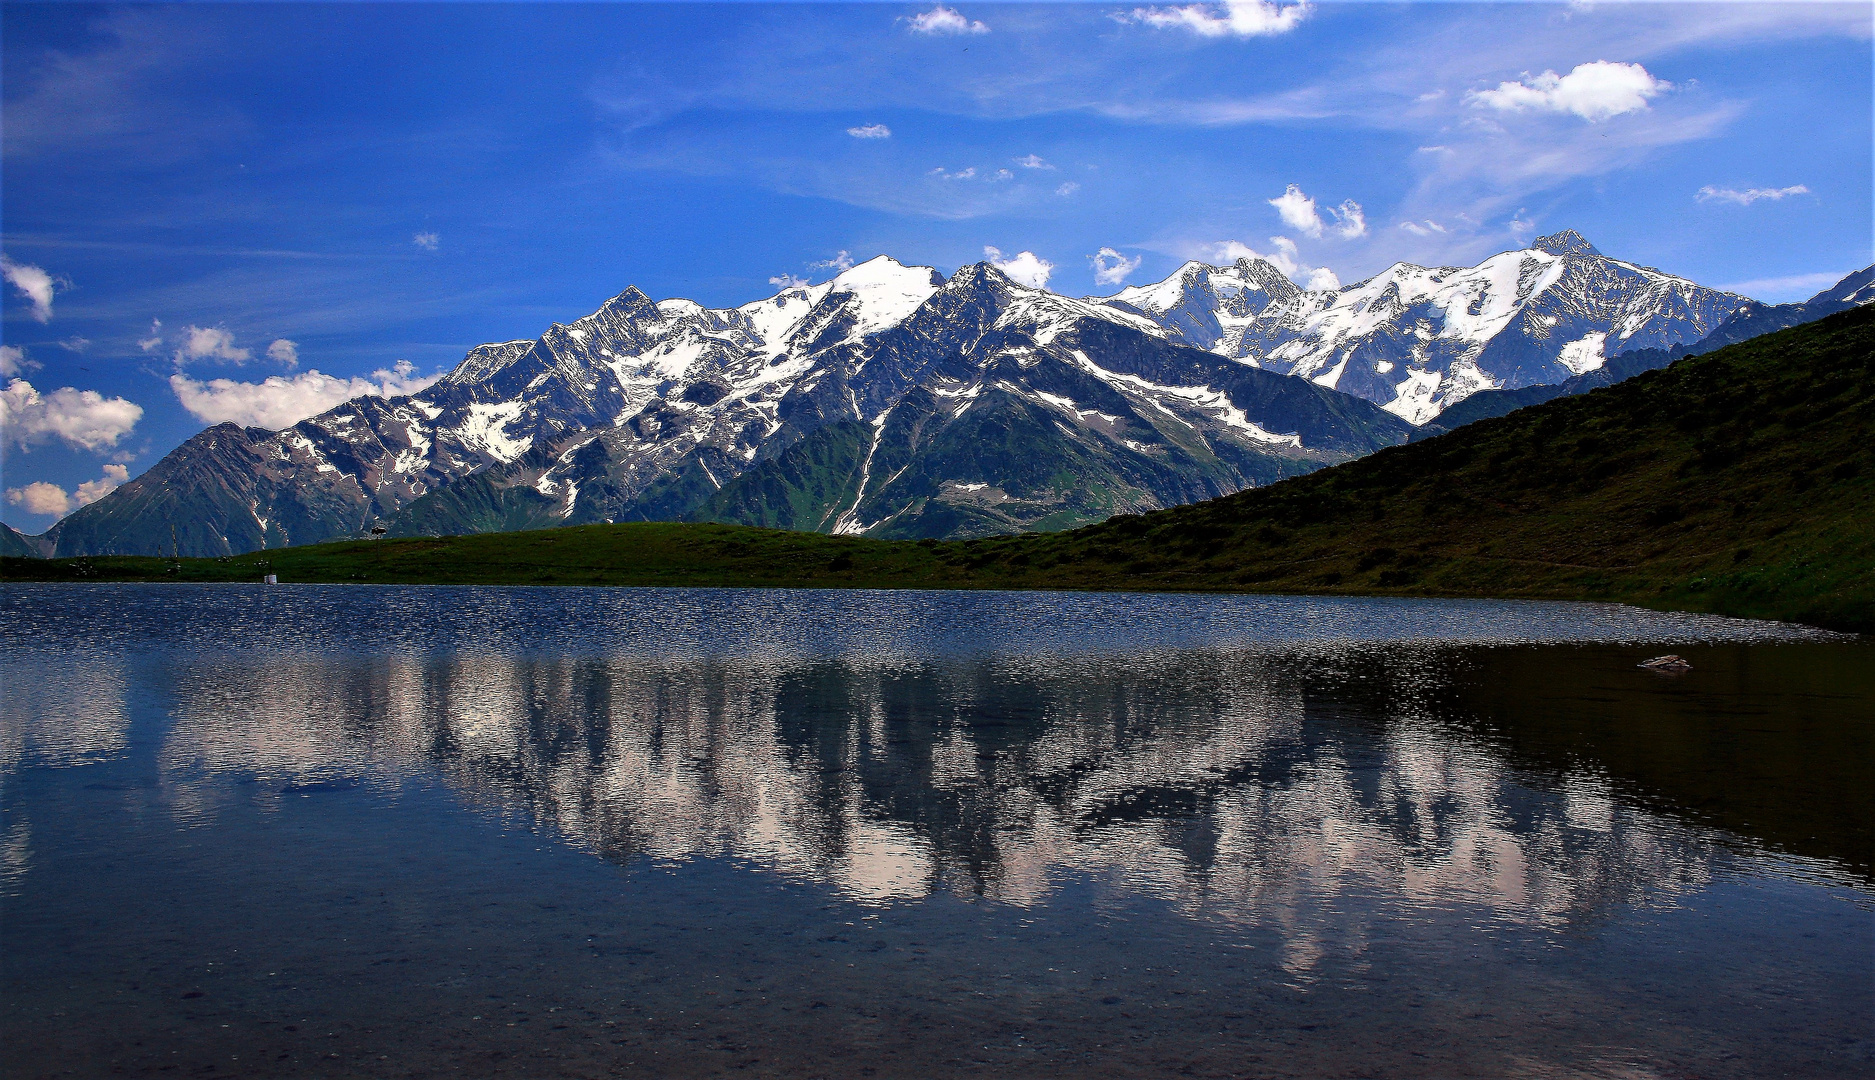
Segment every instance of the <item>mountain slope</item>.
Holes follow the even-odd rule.
[[[1587,392],[1666,365],[1685,356],[1698,355],[1765,334],[1811,322],[1837,312],[1875,302],[1875,266],[1851,274],[1805,302],[1772,306],[1753,302],[1697,342],[1666,348],[1637,349],[1612,358],[1602,367],[1556,384],[1534,386],[1516,390],[1479,391],[1441,413],[1436,422],[1421,429],[1421,436],[1435,435],[1480,419],[1505,415],[1517,409],[1561,397]]]
[[[3,560],[4,574],[16,579],[254,580],[267,569],[290,581],[395,581],[575,584],[1238,590],[1619,600],[1653,606],[1792,620],[1873,633],[1875,630],[1875,305],[1685,360],[1607,389],[1548,403],[1268,487],[1189,506],[1118,518],[1070,532],[917,543],[707,524],[646,523],[453,538],[335,544],[215,560]]]
[[[1744,301],[1603,256],[1572,232],[1467,268],[1398,267],[1335,293],[1303,293],[1270,264],[1249,259],[1229,268],[1191,266],[1166,284],[1083,301],[1020,286],[984,263],[950,276],[878,257],[827,281],[726,310],[649,297],[630,287],[588,316],[529,340],[480,345],[437,384],[409,397],[358,399],[276,433],[220,427],[189,440],[149,473],[56,524],[38,544],[54,555],[121,553],[218,555],[354,535],[380,525],[399,535],[684,518],[797,524],[884,536],[958,536],[1065,527],[1259,486],[1401,442],[1438,410],[1481,388],[1542,385],[1605,369],[1612,349],[1695,339]],[[846,445],[852,424],[869,429],[856,464]]]
[[[1268,261],[1244,259],[1228,269],[1190,262],[1166,282],[1124,290],[1102,302],[1156,320],[1173,339],[1363,397],[1418,425],[1477,391],[1553,384],[1598,368],[1617,352],[1696,341],[1754,302],[1657,271],[1607,257],[1572,230],[1536,239],[1532,248],[1499,254],[1472,268],[1395,265],[1373,278],[1335,290],[1299,291]]]
[[[1404,441],[1411,428],[1366,402],[1165,341],[1148,321],[1020,285],[986,263],[959,270],[900,321],[813,354],[802,378],[774,389],[767,430],[751,431],[742,412],[747,391],[735,384],[704,394],[666,394],[623,421],[485,470],[474,485],[453,485],[423,497],[388,523],[393,536],[424,535],[486,528],[497,519],[526,526],[643,520],[714,520],[883,536],[942,537],[1073,527],[1120,513],[1155,509],[1264,484]]]

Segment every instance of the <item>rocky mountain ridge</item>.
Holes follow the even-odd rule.
[[[197,435],[149,471],[31,540],[44,554],[224,554],[357,535],[376,526],[400,536],[626,520],[718,520],[880,536],[957,536],[1061,528],[1256,487],[1407,440],[1425,414],[1473,389],[1598,369],[1612,340],[1627,344],[1690,340],[1751,302],[1603,257],[1573,232],[1468,269],[1397,267],[1336,292],[1303,292],[1266,261],[1187,267],[1163,283],[1080,300],[1018,284],[987,263],[950,275],[877,257],[818,285],[794,287],[738,308],[712,309],[627,288],[590,315],[527,340],[480,345],[436,385],[410,397],[357,399],[277,433],[224,424]]]

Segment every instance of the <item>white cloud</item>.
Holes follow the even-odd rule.
[[[939,35],[985,34],[989,32],[989,27],[981,21],[972,21],[955,10],[940,4],[932,10],[906,19],[911,30],[916,33]]]
[[[884,124],[875,123],[845,129],[848,135],[860,139],[883,139],[890,138],[892,134],[888,126]]]
[[[1104,247],[1089,259],[1094,269],[1094,281],[1100,285],[1120,285],[1141,263],[1141,257],[1126,259],[1116,250],[1110,247]]]
[[[289,369],[297,367],[298,361],[297,343],[286,339],[276,339],[267,347],[266,356]]]
[[[1000,250],[991,246],[986,246],[983,251],[987,259],[996,267],[1016,282],[1037,289],[1044,288],[1054,268],[1053,264],[1026,250],[1006,259]]]
[[[1270,0],[1226,0],[1218,5],[1198,4],[1170,7],[1140,8],[1121,18],[1143,23],[1161,29],[1183,29],[1209,39],[1230,36],[1243,38],[1281,34],[1295,29],[1313,10],[1310,3],[1279,4]]]
[[[5,493],[8,503],[23,507],[27,513],[61,518],[75,509],[99,500],[128,480],[128,468],[122,464],[106,464],[103,468],[104,477],[81,483],[75,492],[69,495],[58,485],[43,481],[31,483],[20,488],[8,488]]]
[[[1290,184],[1282,195],[1267,202],[1275,208],[1286,225],[1312,238],[1320,238],[1328,226],[1318,212],[1315,200],[1302,192],[1298,185]],[[1331,232],[1342,239],[1354,239],[1366,234],[1367,229],[1362,208],[1352,200],[1345,200],[1339,207],[1329,208],[1328,213],[1334,222]]]
[[[1400,223],[1399,228],[1417,236],[1427,236],[1435,234],[1446,234],[1448,229],[1436,222],[1429,219],[1421,222],[1415,222],[1409,221]]]
[[[975,178],[976,172],[975,167],[968,167],[958,172],[948,172],[941,166],[932,169],[928,175],[934,176],[946,180],[970,180]]]
[[[770,284],[782,290],[788,290],[803,287],[809,284],[808,280],[785,272],[767,279]]]
[[[1056,167],[1038,155],[1032,153],[1023,157],[1014,159],[1015,163],[1024,168],[1042,170],[1054,170]]]
[[[32,306],[32,317],[42,324],[51,320],[55,281],[46,271],[35,265],[17,263],[4,254],[0,254],[0,276],[28,299]]]
[[[987,176],[986,180],[990,182],[1000,182],[1012,180],[1015,175],[1007,169],[998,169],[996,172]]]
[[[1274,248],[1273,253],[1263,254],[1236,240],[1223,241],[1203,249],[1204,257],[1218,263],[1231,263],[1244,258],[1268,262],[1292,280],[1309,290],[1339,289],[1341,284],[1335,272],[1326,267],[1310,267],[1300,262],[1298,246],[1287,236],[1274,236],[1269,239]]]
[[[1520,209],[1517,213],[1507,224],[1507,230],[1520,242],[1536,232],[1536,223],[1530,216],[1526,209]]]
[[[127,465],[112,462],[103,466],[103,478],[81,483],[73,494],[73,500],[77,506],[81,507],[97,501],[129,480]]]
[[[42,365],[27,358],[24,349],[18,346],[0,345],[0,377],[12,378],[40,368]]]
[[[153,319],[149,338],[141,339],[137,342],[139,349],[147,353],[152,352],[163,344],[163,339],[161,330],[162,326],[161,321]]]
[[[1055,194],[1059,196],[1065,197],[1074,195],[1079,190],[1081,186],[1078,182],[1069,181],[1061,184],[1055,190]]]
[[[1559,76],[1549,69],[1534,77],[1526,75],[1521,82],[1502,82],[1496,89],[1468,92],[1465,100],[1472,105],[1513,112],[1530,110],[1571,113],[1592,122],[1647,109],[1649,100],[1674,88],[1671,83],[1654,78],[1641,64],[1597,61],[1577,65],[1568,75]]]
[[[856,262],[847,250],[839,250],[836,255],[829,259],[809,264],[809,269],[832,269],[839,273],[851,268]]]
[[[394,397],[415,393],[434,383],[441,375],[418,376],[410,362],[399,360],[391,370],[379,369],[369,378],[337,378],[312,369],[291,377],[273,376],[259,383],[247,383],[221,378],[200,382],[180,373],[170,376],[170,384],[184,408],[209,425],[231,421],[243,426],[279,430],[355,398],[367,396]]]
[[[73,336],[57,341],[58,345],[70,352],[82,354],[91,343],[91,340],[78,335]]]
[[[18,488],[6,488],[6,498],[9,503],[23,507],[28,514],[63,517],[72,509],[70,498],[61,486],[40,480]]]
[[[182,342],[174,352],[175,363],[179,366],[201,360],[217,360],[241,365],[252,359],[250,350],[235,347],[233,334],[225,328],[188,326],[184,328]]]
[[[1742,190],[1719,188],[1709,185],[1699,189],[1695,197],[1699,202],[1716,201],[1731,202],[1740,205],[1748,205],[1762,199],[1777,201],[1793,195],[1810,194],[1808,187],[1800,184],[1778,189],[1755,188]]]
[[[440,237],[438,233],[425,231],[414,234],[412,238],[412,243],[419,248],[426,251],[437,251],[440,244]]]
[[[93,451],[111,447],[131,431],[143,414],[143,408],[123,398],[106,398],[94,391],[64,387],[43,396],[24,379],[13,379],[0,394],[0,427],[5,429],[5,441],[24,447],[57,439],[73,447]]]

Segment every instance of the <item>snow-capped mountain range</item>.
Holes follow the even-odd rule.
[[[1193,262],[1159,284],[1125,289],[1105,303],[1149,316],[1182,342],[1365,398],[1418,426],[1474,392],[1553,383],[1599,368],[1608,357],[1625,351],[1697,340],[1754,302],[1654,270],[1605,257],[1577,233],[1567,231],[1537,239],[1531,248],[1498,254],[1471,268],[1427,268],[1399,262],[1373,278],[1336,290],[1302,291],[1269,262],[1246,259],[1222,268]]]
[[[1062,527],[1229,493],[1405,442],[1417,425],[1475,390],[1564,381],[1624,349],[1696,340],[1750,301],[1602,256],[1575,233],[1562,233],[1468,269],[1401,266],[1338,291],[1300,291],[1269,262],[1186,266],[1162,283],[1079,300],[1018,284],[987,263],[944,275],[881,256],[825,281],[727,310],[649,297],[631,287],[590,315],[531,339],[479,346],[437,384],[408,398],[360,398],[278,432],[222,424],[196,436],[139,478],[60,522],[40,542],[48,554],[219,554],[345,537],[380,525],[395,534],[473,531],[601,521],[707,519],[882,536],[952,536]]]

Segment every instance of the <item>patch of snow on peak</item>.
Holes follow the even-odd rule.
[[[1580,339],[1566,343],[1561,349],[1557,360],[1573,375],[1579,375],[1601,368],[1605,362],[1604,343],[1607,336],[1607,331],[1592,332]]]
[[[844,271],[830,282],[830,292],[852,294],[855,299],[853,336],[864,336],[895,326],[913,313],[938,290],[942,283],[935,271],[928,267],[908,267],[882,255]]]

